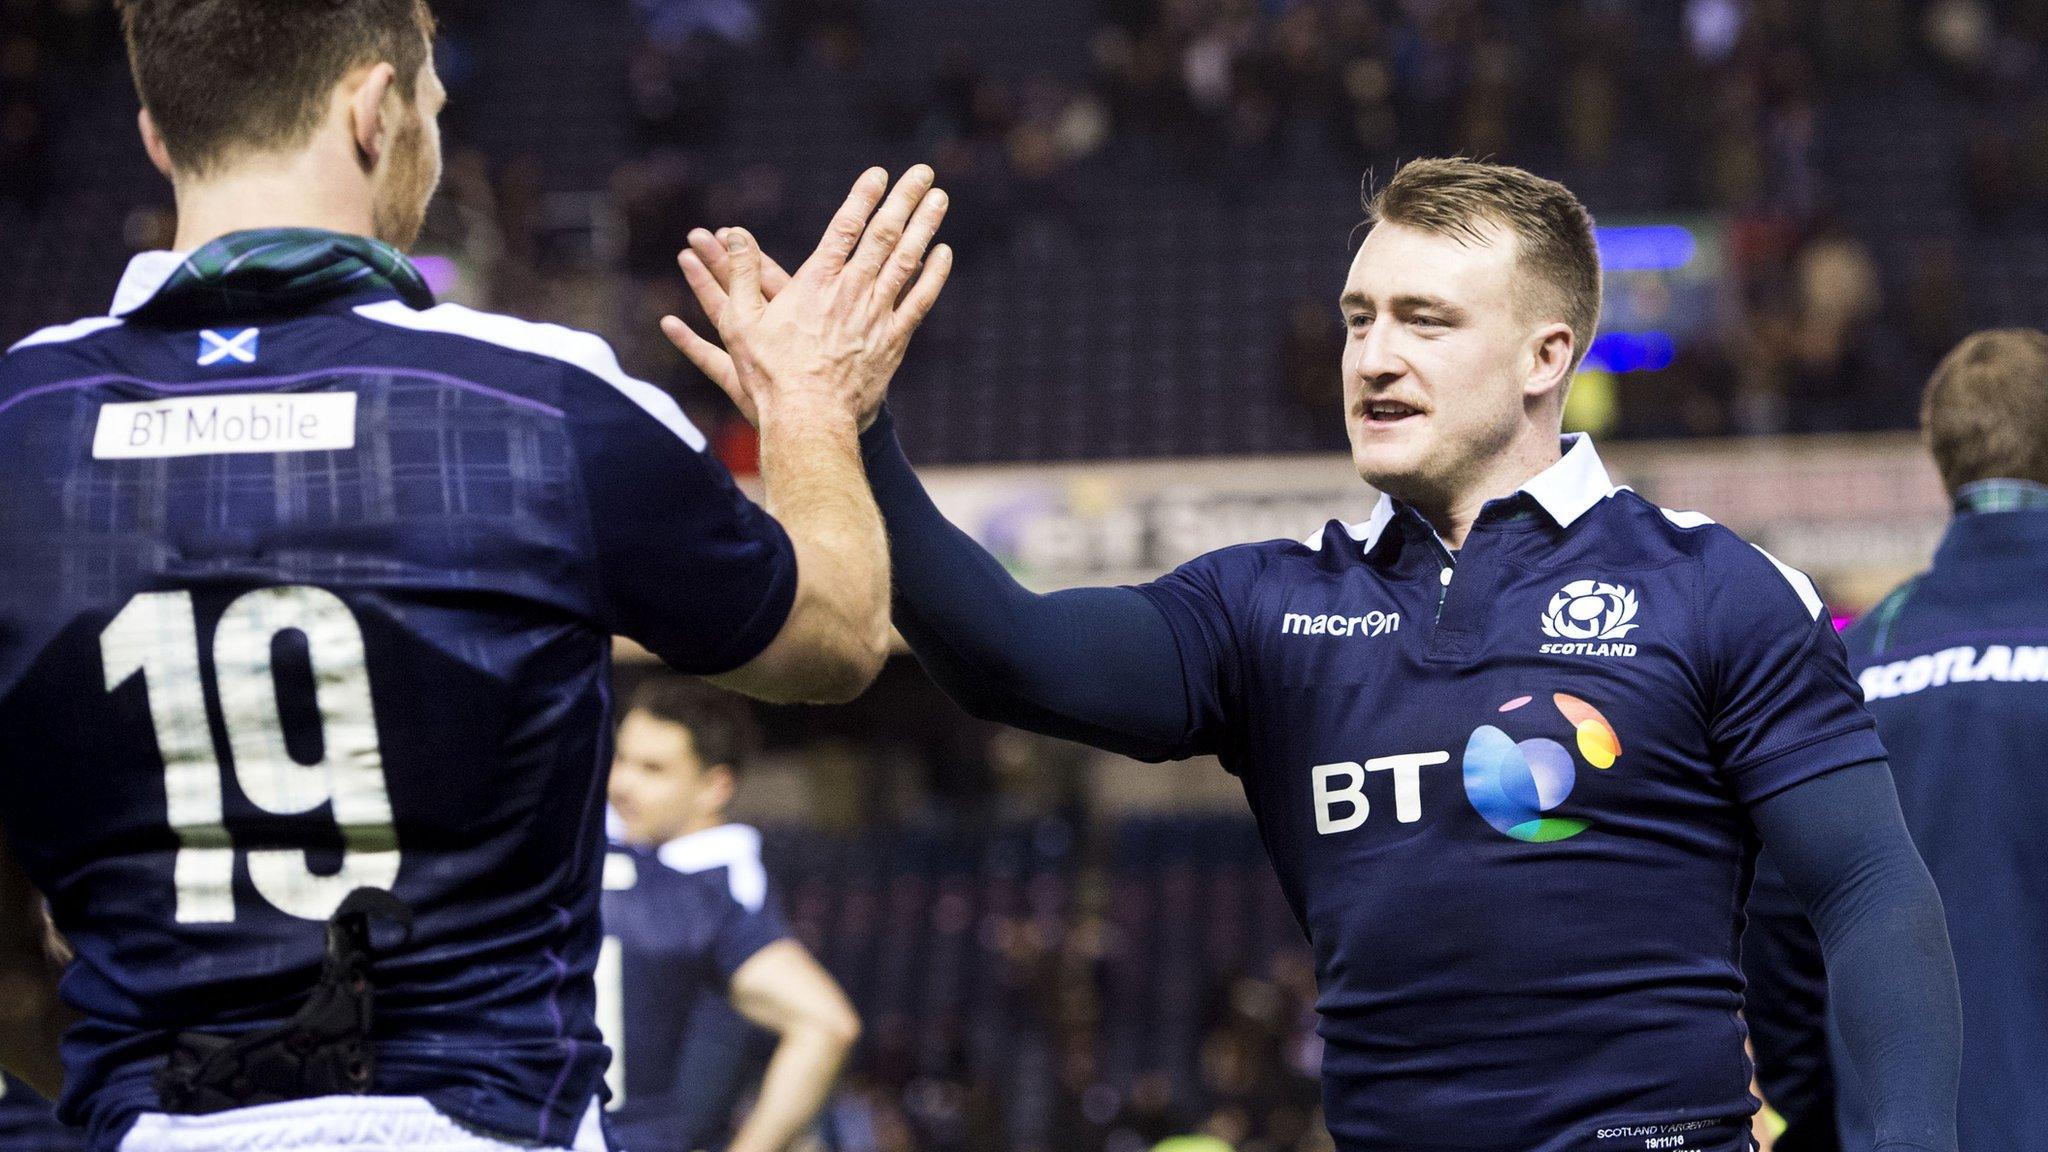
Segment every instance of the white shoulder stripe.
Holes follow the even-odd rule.
[[[9,352],[32,346],[70,342],[109,328],[121,326],[124,322],[119,317],[99,316],[79,320],[69,324],[45,328],[35,332],[11,346]]]
[[[1811,579],[1803,573],[1783,563],[1759,546],[1751,545],[1771,562],[1791,585],[1807,609],[1811,617],[1818,620],[1824,610],[1824,603]]]
[[[454,304],[441,304],[427,310],[415,310],[401,301],[392,300],[356,307],[355,313],[367,319],[406,329],[460,335],[513,350],[547,356],[573,365],[606,381],[697,451],[705,450],[707,439],[687,418],[671,396],[654,385],[625,375],[609,345],[600,336],[557,325],[536,323],[502,315],[478,311]]]
[[[1803,573],[1785,564],[1759,546],[1750,544],[1775,567],[1793,589],[1813,619],[1818,619],[1824,610],[1824,603],[1811,579]],[[1700,512],[1659,509],[1669,521],[1681,528],[1695,528],[1715,523],[1710,517]]]
[[[671,840],[657,849],[657,858],[666,866],[682,873],[696,873],[722,867],[726,869],[729,889],[735,901],[751,912],[760,910],[767,895],[767,875],[761,859],[761,839],[758,830],[742,824],[726,824]]]
[[[1712,519],[1703,513],[1692,511],[1677,511],[1659,508],[1663,515],[1675,525],[1681,528],[1695,528],[1715,523]]]

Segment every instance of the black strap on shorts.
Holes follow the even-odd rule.
[[[372,958],[371,923],[374,918],[395,922],[410,936],[413,911],[386,890],[361,887],[348,895],[327,923],[325,956],[320,977],[305,1004],[281,1025],[233,1037],[191,1031],[176,1034],[167,1063],[157,1072],[154,1084],[165,1112],[176,1114],[207,1114],[238,1108],[330,1095],[367,1094],[375,1071],[369,1040],[374,1008],[374,987],[367,972]]]

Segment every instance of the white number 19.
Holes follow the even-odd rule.
[[[301,849],[260,849],[247,852],[250,879],[261,897],[292,916],[323,921],[358,886],[391,887],[401,864],[374,719],[362,631],[347,605],[331,592],[303,585],[252,590],[229,604],[214,632],[213,650],[216,685],[236,779],[250,803],[275,816],[301,815],[329,804],[344,844],[341,868],[330,876],[313,873]],[[144,676],[154,730],[165,771],[168,819],[180,843],[175,864],[176,919],[181,923],[232,922],[234,847],[224,823],[220,757],[208,728],[196,615],[189,591],[144,593],[132,599],[100,634],[106,686],[110,693],[138,674]],[[272,640],[288,630],[305,636],[322,730],[320,760],[302,764],[287,751],[272,660]]]

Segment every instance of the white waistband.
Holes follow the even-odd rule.
[[[122,1141],[121,1152],[456,1152],[537,1152],[537,1146],[497,1139],[461,1125],[434,1109],[424,1097],[330,1096],[239,1109],[205,1115],[142,1114]],[[579,1125],[572,1152],[607,1152],[594,1099]]]

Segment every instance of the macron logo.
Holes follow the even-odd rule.
[[[1398,631],[1401,621],[1399,613],[1375,611],[1359,616],[1292,613],[1283,614],[1281,631],[1283,635],[1378,636]]]

